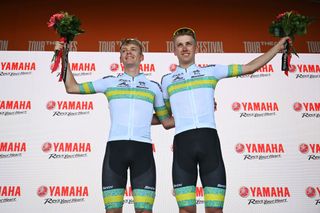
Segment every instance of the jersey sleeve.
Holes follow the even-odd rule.
[[[154,91],[155,93],[154,109],[156,114],[160,121],[167,119],[169,116],[169,114],[164,101],[162,92],[159,84],[155,82],[156,84]]]
[[[112,79],[114,79],[114,77],[112,76],[108,76],[91,82],[86,82],[79,84],[80,92],[82,94],[91,94],[100,93],[104,93],[108,87],[110,87]]]
[[[164,76],[163,75],[161,82],[161,86],[163,97],[165,104],[166,107],[169,113],[171,113],[171,108],[168,92],[167,87],[168,89],[168,74]]]
[[[238,76],[242,74],[242,65],[236,64],[232,64],[230,65],[215,65],[212,70],[212,75],[214,76],[219,80],[225,78]]]

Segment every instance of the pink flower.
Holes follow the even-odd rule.
[[[58,13],[53,15],[50,17],[50,19],[48,23],[47,23],[49,28],[54,26],[56,23],[56,21],[61,21],[64,16],[64,14]]]
[[[276,19],[277,21],[281,19],[281,18],[287,14],[286,12],[282,13],[279,13],[281,14],[277,15]]]

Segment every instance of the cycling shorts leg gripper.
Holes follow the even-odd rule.
[[[211,187],[205,187],[204,190],[204,197],[205,207],[208,208],[223,208],[224,201],[225,195],[225,189],[221,188]]]
[[[150,210],[151,211],[153,206],[155,195],[155,191],[148,190],[142,189],[134,189],[133,192],[133,196],[135,209],[148,210]]]
[[[181,208],[189,206],[195,206],[196,204],[196,187],[194,186],[187,186],[183,187],[175,188],[175,194],[176,200],[178,204],[179,208]]]
[[[103,191],[103,195],[105,207],[105,209],[107,209],[122,208],[123,204],[123,200],[125,189],[112,189],[110,190],[105,190]]]

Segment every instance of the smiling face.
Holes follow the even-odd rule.
[[[174,53],[177,57],[179,61],[179,66],[185,68],[186,68],[195,63],[196,44],[195,35],[194,31],[192,29],[188,28],[180,28],[173,34],[174,52]]]
[[[132,39],[126,39],[122,44],[120,48],[120,59],[121,63],[123,63],[125,67],[139,67],[139,66],[141,62],[144,58],[142,51],[142,46],[140,42],[136,40]]]
[[[174,42],[174,53],[177,57],[179,61],[179,66],[186,68],[195,63],[196,44],[194,39],[191,36],[187,35],[177,36]]]

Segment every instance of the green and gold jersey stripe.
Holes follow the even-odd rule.
[[[164,99],[165,105],[168,111],[168,113],[171,113],[171,107],[170,100],[168,99]]]
[[[92,82],[85,82],[87,83],[83,83],[79,84],[80,93],[83,94],[91,94],[96,93],[96,92],[93,86]]]
[[[148,90],[143,89],[131,88],[109,88],[105,93],[105,94],[109,102],[110,101],[116,99],[137,99],[146,101],[152,103],[154,102],[155,94],[152,92]]]
[[[176,93],[188,90],[199,88],[215,88],[216,85],[218,81],[216,78],[212,77],[201,77],[203,78],[189,79],[185,81],[184,81],[171,84],[168,88],[168,92],[169,96],[170,96]]]
[[[236,64],[232,65],[228,65],[228,77],[233,77],[238,76],[242,74],[242,65],[239,65]]]
[[[161,121],[169,117],[169,114],[167,109],[166,106],[163,106],[159,107],[155,107],[155,110],[156,114],[160,121]]]

